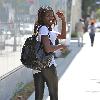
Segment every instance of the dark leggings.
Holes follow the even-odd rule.
[[[45,85],[44,87],[45,83],[46,82],[49,92],[50,100],[58,100],[58,80],[57,73],[56,69],[54,65],[50,66],[52,67],[46,68],[40,72],[33,75],[34,79],[35,89],[35,100],[43,100],[44,89]]]
[[[95,34],[89,34],[90,36],[91,44],[95,43],[94,42],[94,40]]]

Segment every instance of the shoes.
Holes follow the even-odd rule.
[[[93,43],[91,43],[91,46],[93,46]]]

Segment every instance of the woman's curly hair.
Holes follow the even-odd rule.
[[[43,6],[39,8],[38,13],[38,18],[34,26],[34,33],[37,33],[38,32],[40,27],[44,25],[45,25],[44,19],[46,15],[46,14],[48,11],[52,11],[54,13],[54,12],[51,7],[47,6]],[[54,24],[54,25],[57,24],[56,18],[54,14],[55,23]],[[48,27],[49,30],[52,28],[50,27],[52,26]]]

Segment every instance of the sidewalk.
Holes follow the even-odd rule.
[[[59,100],[100,100],[100,68],[99,54],[100,50],[99,43],[100,37],[100,33],[96,33],[94,46],[92,48],[90,45],[90,40],[87,32],[84,36],[84,46],[81,48],[77,46],[77,41],[73,40],[72,39],[70,47],[71,51],[71,52],[67,57],[63,58],[58,58],[56,61],[58,65],[57,69],[58,73],[59,81]],[[48,96],[48,99],[47,100],[49,100],[48,93],[47,87],[46,87],[44,95],[45,95],[43,100],[46,100],[46,99]],[[28,100],[35,100],[34,97],[34,92],[29,98]]]
[[[85,44],[81,51],[78,53],[76,57],[72,62],[67,70],[62,77],[59,82],[59,100],[100,100],[100,67],[99,54],[100,50],[99,43],[100,33],[96,33],[95,38],[95,42],[93,47],[90,46],[90,42],[89,38],[88,33],[84,35],[84,40]]]

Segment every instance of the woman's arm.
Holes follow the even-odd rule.
[[[51,45],[50,42],[49,37],[46,35],[42,35],[41,38],[43,40],[41,40],[43,44],[44,48],[47,53],[57,51],[55,50],[66,48],[66,46],[62,45]]]
[[[56,13],[61,20],[62,22],[61,34],[58,34],[58,38],[61,39],[66,39],[66,32],[67,34],[66,29],[66,24],[65,17],[63,13],[58,11],[57,13]]]

